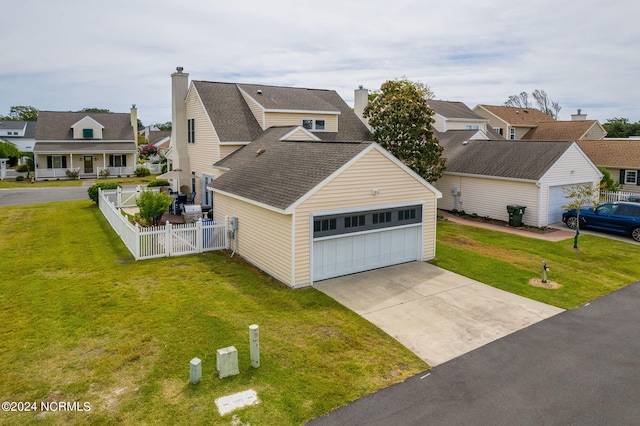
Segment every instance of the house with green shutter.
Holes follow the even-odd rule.
[[[133,175],[137,159],[137,111],[134,106],[129,113],[56,112],[52,111],[39,111],[38,122],[35,138],[34,153],[35,176],[36,180],[53,179],[67,179],[67,171],[77,172],[80,178],[97,178],[103,170],[108,170],[110,176],[119,176]]]

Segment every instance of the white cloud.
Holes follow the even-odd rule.
[[[0,115],[8,112],[11,105],[32,105],[41,109],[66,110],[97,107],[126,112],[132,103],[138,104],[140,118],[147,124],[170,120],[170,75],[177,66],[183,66],[193,79],[289,85],[336,89],[349,103],[358,84],[376,90],[384,80],[405,76],[428,84],[439,98],[466,102],[471,107],[479,103],[502,104],[509,95],[541,88],[562,105],[561,118],[567,119],[579,107],[592,118],[627,117],[633,121],[640,120],[636,79],[640,66],[636,45],[640,32],[634,21],[640,10],[640,4],[631,0],[602,2],[597,0],[567,1],[534,0],[522,3],[505,0],[430,2],[416,0],[326,1],[307,4],[291,0],[262,1],[160,0],[113,0],[108,2],[69,0],[50,2],[23,0],[4,7],[3,31],[0,40],[5,48],[0,56]]]

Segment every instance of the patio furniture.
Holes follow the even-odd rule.
[[[195,191],[191,193],[187,202],[187,204],[194,204],[195,199],[196,195],[196,193]]]

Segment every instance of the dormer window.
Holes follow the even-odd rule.
[[[324,131],[326,127],[326,121],[323,119],[303,119],[302,121],[302,125],[305,129],[313,131]]]
[[[88,139],[93,138],[93,129],[91,128],[83,128],[83,138],[84,138]]]

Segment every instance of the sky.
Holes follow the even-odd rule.
[[[636,0],[526,0],[449,0],[445,1],[405,0],[327,0],[308,2],[289,0],[54,0],[0,0],[3,19],[0,28],[0,115],[8,114],[11,106],[26,105],[48,111],[76,111],[85,108],[106,108],[113,112],[127,112],[136,103],[140,120],[146,125],[171,121],[171,75],[179,65],[194,80],[263,84],[336,90],[353,107],[354,89],[361,85],[374,91],[385,81],[403,77],[429,85],[437,99],[463,102],[471,108],[479,104],[502,105],[510,96],[541,89],[562,106],[558,119],[569,120],[579,107],[588,119],[628,118],[632,123],[640,120],[640,3]]]

